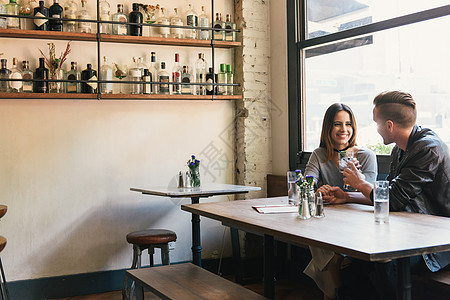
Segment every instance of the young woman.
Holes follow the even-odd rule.
[[[356,146],[357,127],[354,115],[349,106],[339,103],[335,103],[328,108],[323,119],[322,129],[319,148],[315,149],[311,155],[305,170],[305,175],[313,175],[318,186],[316,193],[321,192],[325,195],[330,186],[337,186],[345,190],[342,173],[343,169],[340,168],[339,159],[342,151],[354,153],[354,162],[363,174],[368,182],[372,183],[376,180],[377,172],[377,168],[376,155],[370,150]],[[311,261],[303,272],[313,279],[324,294],[324,299],[331,299],[336,298],[336,289],[341,286],[341,281],[340,270],[342,266],[344,257],[333,252],[313,247],[310,247],[312,257]]]

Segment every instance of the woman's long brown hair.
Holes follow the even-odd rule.
[[[333,103],[327,110],[324,117],[322,125],[322,129],[321,133],[320,144],[319,146],[325,148],[327,151],[327,157],[325,162],[329,161],[333,156],[333,146],[331,138],[331,132],[333,128],[334,124],[334,119],[337,113],[341,111],[345,111],[349,114],[351,123],[351,127],[353,128],[353,133],[349,141],[349,147],[352,147],[356,145],[357,127],[355,118],[353,113],[349,106],[345,104],[339,103]]]

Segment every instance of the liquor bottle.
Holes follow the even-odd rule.
[[[149,71],[151,75],[151,81],[156,82],[158,79],[158,71],[156,65],[156,56],[155,52],[151,52],[151,60],[150,64]],[[154,83],[155,84],[151,84],[151,93],[153,94],[157,94],[158,92],[158,84]]]
[[[181,76],[181,82],[184,83],[186,83],[181,86],[181,94],[185,95],[189,95],[192,94],[191,89],[191,85],[188,83],[191,83],[192,79],[190,72],[189,74],[189,70],[188,66],[183,66],[183,70]]]
[[[179,62],[179,53],[175,53],[175,64],[172,71],[172,82],[174,83],[172,86],[172,94],[181,94],[181,85],[179,84],[174,84],[176,83],[180,83],[181,81],[181,75],[182,69]]]
[[[233,84],[234,78],[233,74],[232,65],[228,64],[226,66],[227,84]],[[226,86],[227,95],[232,95],[234,94],[233,89],[234,91],[234,86],[230,85],[231,86]]]
[[[129,80],[135,82],[130,85],[130,93],[133,94],[142,94],[143,90],[142,79],[143,74],[143,70],[141,70],[140,63],[140,58],[138,57],[133,57],[134,67],[129,69]]]
[[[210,22],[205,10],[205,6],[202,6],[201,9],[201,13],[199,17],[199,26],[207,28],[210,27]],[[200,32],[200,36],[199,38],[203,40],[207,40],[210,39],[210,31],[208,30],[201,30]]]
[[[163,8],[160,9],[160,14],[157,20],[157,24],[162,25],[166,25],[164,26],[170,25],[169,21],[165,14],[165,9]],[[165,38],[169,37],[170,33],[170,28],[168,27],[159,27],[160,36]]]
[[[5,59],[1,59],[0,61],[1,65],[0,74],[0,79],[8,79],[10,74],[10,70],[8,69],[7,68],[7,60]],[[7,92],[8,90],[8,81],[0,81],[0,92]]]
[[[113,66],[109,65],[107,60],[107,56],[103,56],[103,64],[100,69],[100,79],[106,81],[110,81],[112,82],[105,83],[101,83],[101,92],[105,94],[109,94],[113,93],[113,82],[112,84],[113,76]]]
[[[214,87],[213,82],[214,84],[214,79],[215,75],[213,71],[213,67],[212,69],[210,66],[209,71],[206,75],[206,82],[207,84],[205,90],[206,88],[206,94],[209,95],[213,95],[215,94],[214,89],[215,91]]]
[[[105,0],[101,0],[99,3],[99,11],[100,11],[99,15],[100,21],[111,21],[110,8],[110,4]],[[111,34],[111,24],[109,23],[100,23],[100,33],[105,34]]]
[[[31,81],[33,78],[33,73],[29,68],[29,61],[25,60],[23,61],[22,62],[22,78],[24,79],[23,84],[23,92],[30,93],[34,92],[33,91],[33,82]]]
[[[127,17],[123,12],[123,4],[118,4],[117,7],[117,13],[113,14],[112,17],[112,21],[117,22],[121,22],[126,23],[128,21]],[[125,24],[124,25],[120,24],[112,24],[112,34],[119,35],[127,35],[127,25]]]
[[[23,78],[22,73],[19,69],[18,66],[18,60],[14,56],[13,60],[13,64],[9,77],[11,79],[21,79]],[[13,93],[23,92],[23,82],[21,81],[9,81],[9,92],[15,92]]]
[[[63,15],[63,8],[59,5],[58,0],[54,0],[54,2],[52,6],[50,6],[49,11],[49,17],[54,18],[49,20],[49,30],[52,31],[58,31],[62,32],[63,30],[63,23],[62,19]]]
[[[217,79],[217,83],[222,84],[226,84],[227,82],[226,64],[220,64],[220,71],[218,74]],[[227,91],[226,86],[217,86],[216,91],[217,91],[217,95],[226,95],[227,93]]]
[[[19,14],[19,6],[16,2],[16,0],[10,0],[9,4],[6,4],[5,7],[7,12],[5,14],[18,16]],[[20,29],[20,19],[18,18],[8,17],[7,20],[7,28],[12,29]]]
[[[71,62],[71,69],[67,74],[66,79],[69,80],[80,80],[80,74],[77,69],[77,63],[75,62]],[[78,82],[66,82],[66,92],[69,93],[80,93],[80,83]]]
[[[194,10],[192,5],[190,4],[189,3],[189,8],[186,14],[186,20],[187,20],[186,24],[187,26],[196,27],[198,26],[198,16],[196,12]],[[191,39],[196,39],[197,37],[196,32],[198,31],[195,29],[187,29],[186,32],[186,38]]]
[[[149,71],[149,69],[144,69],[144,76],[142,77],[143,85],[143,94],[151,94],[151,84],[148,82],[151,82],[151,74]]]
[[[137,3],[133,3],[132,6],[133,11],[129,13],[129,22],[132,23],[138,23],[136,24],[130,24],[129,27],[129,34],[133,36],[142,36],[142,30],[143,16],[141,12],[139,10],[139,4]]]
[[[73,19],[71,20],[64,21],[64,30],[67,32],[76,32],[77,30],[77,22],[73,20],[77,18],[78,6],[74,0],[69,0],[65,2],[64,7],[64,18],[67,19]]]
[[[81,8],[78,12],[77,15],[77,19],[82,20],[90,20],[91,18],[87,10],[86,5],[86,1],[88,0],[81,0],[82,7]],[[78,32],[85,33],[91,33],[91,23],[89,22],[78,22]]]
[[[49,16],[49,12],[47,7],[44,6],[44,1],[40,0],[42,1],[39,1],[39,6],[34,8],[34,16],[43,18]],[[47,31],[48,29],[48,19],[34,19],[34,25],[35,23],[34,29],[36,30],[40,30]]]
[[[92,94],[97,93],[97,71],[93,69],[91,64],[87,64],[87,69],[86,69],[81,72],[81,80],[85,80],[89,82],[82,82],[81,85],[81,92],[83,93],[87,93]]]
[[[160,82],[160,86],[159,90],[160,94],[169,94],[169,74],[166,72],[165,67],[165,62],[161,62],[161,68],[158,75],[158,81]]]
[[[198,56],[199,57],[195,64],[196,66],[195,75],[196,73],[196,83],[206,83],[206,71],[207,65],[206,67],[206,62],[204,59],[204,53],[199,53]],[[205,85],[196,85],[195,87],[196,93],[194,94],[201,95],[206,95],[206,92]]]
[[[213,26],[217,30],[214,30],[213,36],[215,40],[224,40],[225,38],[225,33],[222,29],[224,28],[224,23],[222,20],[221,13],[216,13],[216,19]]]
[[[35,82],[34,89],[35,93],[49,93],[49,84],[47,80],[49,79],[49,72],[47,68],[45,66],[45,59],[41,57],[40,59],[39,57],[39,67],[36,69],[34,78],[37,80],[41,80]]]
[[[169,23],[173,26],[183,26],[183,22],[181,17],[178,14],[178,9],[176,8],[174,8],[174,14],[171,19]],[[179,38],[179,39],[183,38],[183,29],[181,28],[171,28],[171,34],[172,38]]]
[[[22,16],[31,16],[33,9],[31,5],[30,0],[22,0],[19,7],[19,14]],[[20,28],[23,29],[32,29],[32,23],[31,19],[22,18],[21,20],[20,18]]]
[[[236,29],[236,24],[232,23],[230,14],[227,14],[226,16],[225,29]],[[225,40],[228,41],[236,41],[236,32],[234,31],[225,31]]]

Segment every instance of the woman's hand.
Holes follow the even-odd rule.
[[[340,204],[348,202],[349,198],[348,194],[340,188],[336,186],[330,186],[330,187],[327,191],[327,195],[323,195],[323,200],[330,203],[331,204]]]
[[[321,186],[317,189],[315,193],[317,196],[318,192],[321,192],[322,194],[322,196],[326,196],[331,194],[330,193],[332,187],[329,185],[323,185]]]

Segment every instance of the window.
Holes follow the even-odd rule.
[[[386,1],[354,0],[333,1],[317,0],[299,0],[292,4],[297,15],[291,13],[288,17],[288,26],[296,28],[296,33],[288,36],[289,57],[295,61],[295,65],[290,64],[289,77],[289,109],[294,109],[294,113],[290,112],[290,125],[298,134],[290,134],[290,166],[295,168],[296,153],[300,151],[311,151],[318,147],[323,115],[330,104],[337,102],[347,103],[355,113],[358,126],[358,144],[373,149],[379,154],[390,154],[390,148],[383,145],[372,118],[372,100],[378,93],[387,90],[402,90],[410,92],[416,100],[418,107],[418,124],[435,130],[446,143],[450,146],[450,133],[446,129],[450,127],[450,58],[448,54],[450,47],[450,5],[438,7],[449,1],[435,0],[429,1],[407,0]]]

